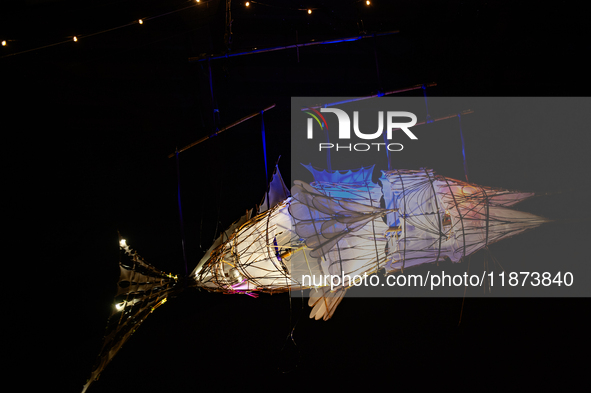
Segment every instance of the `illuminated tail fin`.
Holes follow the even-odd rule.
[[[310,313],[310,318],[314,318],[316,320],[322,319],[325,321],[332,317],[337,307],[340,303],[345,295],[347,289],[343,287],[340,287],[331,292],[328,287],[322,287],[320,288],[313,288],[310,293],[308,304],[312,309]]]
[[[168,297],[176,293],[180,290],[177,277],[160,271],[147,263],[135,252],[129,248],[125,240],[120,237],[120,246],[122,253],[129,257],[128,261],[120,261],[120,276],[117,287],[117,291],[112,308],[112,313],[108,320],[102,348],[98,356],[90,377],[83,388],[82,393],[86,392],[91,383],[98,379],[100,374],[122,346],[142,323],[154,310],[167,301]]]

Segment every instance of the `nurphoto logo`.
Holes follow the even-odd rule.
[[[418,139],[409,128],[413,126],[417,123],[417,118],[415,114],[405,111],[387,111],[384,116],[384,111],[377,111],[378,121],[378,129],[374,132],[362,132],[359,125],[359,111],[353,111],[353,131],[356,137],[363,140],[375,140],[383,137],[384,123],[386,123],[386,134],[383,142],[336,144],[328,142],[323,142],[319,143],[319,151],[326,149],[364,151],[375,149],[379,151],[382,146],[386,148],[390,151],[401,151],[404,146],[400,143],[388,143],[392,138],[392,134],[394,130],[401,130],[412,140]],[[328,132],[328,125],[323,113],[330,113],[335,114],[338,121],[338,140],[345,140],[351,139],[351,121],[349,115],[344,110],[336,108],[320,108],[320,112],[312,108],[312,112],[304,111],[312,117],[307,119],[307,139],[314,139],[314,119],[319,126],[321,130]],[[406,118],[411,120],[404,122],[398,121],[399,118]],[[366,129],[362,131],[371,131]]]

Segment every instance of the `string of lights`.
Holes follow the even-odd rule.
[[[149,21],[176,13],[192,8],[205,5],[215,0],[189,0],[190,5],[182,7],[178,9],[160,14],[152,16],[140,18],[114,27],[82,35],[75,35],[64,37],[51,43],[11,53],[1,55],[0,59],[23,54],[73,42],[77,42],[83,39],[95,36],[136,25],[143,25]],[[252,6],[260,6],[278,8],[291,11],[304,12],[311,14],[319,8],[294,8],[286,6],[271,4],[255,1],[246,1],[240,5],[248,9]],[[10,50],[12,42],[21,41],[21,40],[0,37],[0,43],[4,50]],[[366,6],[371,6],[370,0],[356,0],[353,4],[365,2]],[[342,6],[348,4],[340,4]]]
[[[159,18],[173,14],[206,4],[214,0],[200,1],[202,0],[191,0],[190,5],[157,15],[137,19],[127,23],[110,28],[83,35],[77,35],[65,37],[59,41],[44,45],[0,56],[0,59],[23,54],[59,45],[73,42],[77,42],[80,40],[132,26],[137,25],[143,25],[147,22]],[[3,39],[1,42],[2,46],[8,48],[10,47],[9,43],[17,40]]]

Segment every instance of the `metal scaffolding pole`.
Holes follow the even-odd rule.
[[[371,34],[367,34],[343,38],[318,41],[311,41],[306,43],[275,47],[256,49],[257,48],[247,51],[233,53],[229,53],[217,55],[205,55],[189,58],[189,62],[199,62],[207,60],[214,60],[223,58],[227,58],[252,54],[256,54],[287,49],[297,49],[299,55],[299,48],[316,45],[321,45],[345,42],[355,41],[367,38],[372,38],[395,34],[399,32],[398,30],[386,32]]]
[[[262,115],[262,113],[271,109],[275,107],[275,104],[267,107],[262,110],[249,115],[242,118],[236,121],[229,125],[218,130],[212,134],[201,138],[198,140],[180,149],[176,152],[169,155],[168,158],[173,158],[176,154],[184,151],[211,138],[212,138],[229,129],[245,121],[258,115]]]
[[[422,89],[424,85],[426,87],[432,87],[438,85],[434,82],[431,83],[416,85],[409,87],[403,88],[382,93],[375,94],[362,97],[353,98],[337,102],[330,103],[324,104],[318,104],[315,106],[300,109],[303,111],[313,109],[317,109],[346,103],[368,99],[377,97],[410,91],[415,90]]]

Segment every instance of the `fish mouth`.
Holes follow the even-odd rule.
[[[233,261],[227,261],[223,254],[219,254],[202,259],[192,274],[196,286],[203,288],[207,290],[220,291],[231,293],[238,291],[244,291],[256,289],[248,281],[247,277],[244,276]]]

